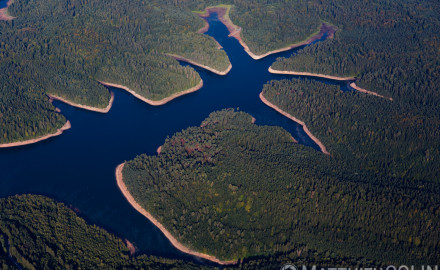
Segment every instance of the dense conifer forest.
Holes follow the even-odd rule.
[[[232,5],[229,15],[233,23],[241,28],[242,37],[253,53],[258,54],[263,54],[269,51],[285,47],[292,44],[300,42],[317,33],[323,21],[321,21],[318,13],[314,10],[315,4],[313,1],[276,1],[258,0],[248,1],[244,0],[224,1],[219,2],[215,1],[195,1],[187,0],[186,2],[191,9],[198,10],[203,10],[209,5],[216,5],[220,3]]]
[[[212,113],[199,127],[191,127],[165,140],[159,156],[142,155],[127,163],[123,171],[124,180],[134,198],[148,211],[152,213],[175,237],[191,248],[227,259],[235,259],[259,255],[268,255],[280,252],[315,250],[322,254],[326,252],[337,258],[363,258],[384,263],[438,261],[440,234],[434,225],[439,222],[440,201],[438,184],[420,181],[398,174],[391,176],[367,160],[363,164],[354,158],[347,160],[344,151],[335,157],[329,157],[310,148],[294,144],[290,134],[278,127],[258,126],[251,123],[251,116],[242,112],[224,111]],[[368,140],[365,147],[373,147]],[[323,262],[329,256],[322,256]],[[366,157],[371,152],[363,152]]]
[[[290,114],[304,121],[312,132],[324,143],[334,159],[346,163],[344,167],[349,167],[363,173],[369,172],[375,175],[370,181],[383,177],[385,184],[400,184],[404,181],[412,182],[433,182],[440,184],[440,152],[440,132],[436,113],[424,116],[414,108],[396,101],[392,101],[356,91],[343,92],[336,86],[310,80],[294,80],[271,81],[263,87],[263,95],[271,102]]]
[[[219,267],[179,260],[144,255],[132,254],[121,239],[97,226],[88,224],[72,210],[63,204],[39,195],[22,195],[0,199],[0,269],[219,269]],[[250,258],[240,261],[237,265],[229,266],[223,269],[271,269],[278,268],[287,263],[291,263],[312,265],[317,264],[323,266],[347,265],[356,266],[365,264],[374,265],[372,261],[348,258],[335,258],[327,254],[328,259],[323,259],[326,255],[317,253],[316,251],[309,250],[300,254],[296,251],[285,253]]]

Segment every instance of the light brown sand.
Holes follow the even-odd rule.
[[[183,95],[191,93],[196,91],[202,88],[203,86],[203,81],[201,80],[198,85],[195,86],[191,88],[174,94],[168,97],[158,101],[148,99],[138,94],[134,91],[129,89],[129,88],[122,85],[107,82],[99,81],[102,84],[109,87],[114,87],[122,89],[128,92],[137,98],[151,105],[156,106],[163,105],[174,99]]]
[[[80,104],[76,103],[55,95],[49,94],[48,95],[50,98],[51,99],[57,100],[67,104],[71,106],[87,110],[97,112],[104,113],[108,113],[111,108],[114,101],[114,94],[115,93],[111,92],[111,98],[107,107],[105,108],[98,108],[90,106]]]
[[[329,75],[314,73],[304,72],[288,71],[276,70],[271,67],[268,68],[269,72],[275,74],[297,75],[302,76],[308,76],[324,78],[333,80],[344,81],[354,80],[356,78],[352,77],[340,77]]]
[[[333,38],[336,29],[332,26],[323,23],[318,34],[315,35],[302,42],[296,43],[279,49],[273,50],[261,55],[257,55],[252,52],[249,47],[244,41],[241,35],[241,28],[236,25],[229,19],[225,18],[227,8],[223,7],[214,7],[210,8],[206,8],[204,13],[198,15],[203,18],[209,17],[211,13],[215,12],[218,13],[219,18],[222,23],[227,27],[230,33],[229,36],[236,38],[245,50],[252,58],[256,60],[261,59],[269,55],[276,53],[285,51],[290,50],[294,48],[309,44],[321,38],[325,34],[323,33],[328,33],[328,38]],[[206,31],[210,28],[205,25],[200,31]]]
[[[223,71],[219,71],[210,67],[203,65],[189,59],[187,59],[178,55],[172,54],[165,54],[167,55],[176,59],[176,60],[180,60],[186,62],[200,67],[210,71],[216,74],[221,75],[225,75],[229,73],[229,72],[232,68],[232,64],[229,65],[227,69]]]
[[[356,90],[360,92],[361,92],[372,95],[377,96],[392,101],[394,100],[390,97],[386,97],[379,94],[375,92],[364,89],[359,87],[354,83],[354,82],[350,84],[351,87]]]
[[[317,138],[312,134],[304,122],[298,119],[284,111],[275,105],[271,103],[264,97],[262,91],[260,94],[260,98],[263,102],[263,103],[277,111],[288,118],[296,122],[301,125],[308,136],[320,147],[321,151],[325,154],[330,155],[323,143]]]

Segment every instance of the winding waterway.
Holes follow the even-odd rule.
[[[129,205],[117,187],[114,174],[115,167],[125,160],[129,160],[142,153],[156,154],[156,149],[164,142],[165,138],[190,126],[199,125],[211,112],[225,108],[238,108],[256,117],[256,125],[276,125],[281,126],[291,133],[300,143],[318,149],[317,145],[306,135],[300,126],[263,104],[259,98],[263,85],[268,81],[294,77],[289,75],[277,75],[268,73],[268,68],[279,56],[290,56],[295,50],[279,53],[256,61],[247,55],[236,39],[228,37],[228,31],[214,13],[208,20],[211,27],[207,33],[212,36],[221,44],[228,55],[233,67],[228,75],[220,76],[196,67],[204,82],[204,87],[197,92],[180,97],[162,106],[155,107],[142,102],[124,91],[111,88],[115,95],[115,101],[109,113],[103,114],[77,109],[57,101],[53,102],[71,122],[72,128],[61,135],[36,144],[14,148],[0,149],[0,197],[26,193],[43,194],[72,206],[88,221],[103,227],[135,244],[139,252],[170,257],[198,260],[175,249],[157,228]],[[319,79],[324,82],[341,85],[342,90],[348,90],[347,82],[333,82],[329,80]]]

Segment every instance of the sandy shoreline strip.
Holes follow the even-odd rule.
[[[153,106],[158,106],[163,105],[174,99],[183,95],[191,93],[196,91],[202,88],[203,86],[203,80],[200,80],[199,84],[189,89],[179,92],[176,93],[168,97],[158,101],[151,100],[144,97],[138,94],[134,91],[129,89],[128,87],[121,85],[107,82],[99,81],[102,84],[109,87],[114,87],[125,90],[137,98]]]
[[[221,76],[228,74],[229,72],[232,68],[232,64],[231,63],[225,71],[219,71],[210,67],[203,65],[189,59],[187,59],[181,56],[173,54],[168,54],[168,53],[164,55],[166,55],[174,58],[177,60],[183,61],[188,63],[202,68],[210,71],[218,75],[223,75]]]
[[[183,245],[175,239],[169,231],[148,212],[142,206],[137,203],[128,190],[124,182],[122,173],[125,163],[121,163],[123,164],[118,165],[115,171],[116,176],[117,184],[120,190],[129,203],[140,213],[151,221],[157,228],[161,230],[163,234],[167,237],[174,247],[185,253],[199,257],[222,265],[226,265],[238,263],[235,261],[222,261],[213,256],[206,254],[201,253],[191,250]]]
[[[45,135],[37,138],[24,141],[15,142],[3,144],[0,144],[0,148],[6,148],[20,146],[27,145],[39,142],[50,138],[56,136],[60,135],[64,132],[63,131],[67,130],[71,128],[71,124],[70,121],[66,120],[68,121],[64,124],[64,126],[57,130],[57,132],[50,134]]]
[[[273,74],[281,74],[290,75],[307,76],[316,77],[334,80],[341,81],[348,81],[355,80],[355,78],[353,77],[340,77],[329,75],[314,73],[304,72],[288,71],[276,70],[271,67],[269,67],[268,71]]]
[[[326,148],[321,141],[312,134],[304,122],[300,120],[289,114],[270,102],[263,96],[263,92],[261,92],[259,96],[263,103],[277,111],[288,118],[296,122],[301,125],[306,133],[319,147],[324,154],[329,155],[330,155]]]
[[[293,44],[290,45],[279,49],[273,50],[261,55],[257,55],[251,52],[250,48],[248,46],[243,40],[241,36],[241,28],[236,29],[236,30],[232,32],[231,31],[229,36],[235,37],[244,48],[247,53],[255,60],[258,60],[273,54],[290,50],[299,47],[310,44],[315,41],[321,38],[327,32],[330,38],[333,37],[333,36],[336,31],[337,30],[328,25],[324,24],[323,23],[321,27],[319,33],[311,37],[304,41]]]
[[[13,3],[13,0],[9,0],[7,3],[7,7],[0,9],[0,21],[2,20],[7,21],[15,19],[15,17],[9,15],[7,11],[9,6]]]
[[[341,81],[352,81],[356,79],[357,78],[351,77],[340,77],[329,75],[313,73],[305,72],[288,71],[284,71],[272,69],[272,67],[269,67],[269,72],[275,74],[281,74],[292,75],[305,76],[316,77],[334,80]],[[356,82],[352,82],[351,84],[350,82],[350,87],[360,92],[372,95],[392,101],[394,99],[387,97],[386,97],[375,92],[371,91],[359,87],[354,83]]]
[[[111,93],[111,98],[107,107],[105,108],[100,108],[84,105],[76,103],[69,101],[68,100],[58,96],[52,94],[48,94],[49,98],[52,100],[57,100],[67,104],[71,106],[87,110],[102,113],[108,113],[110,110],[113,104],[114,100],[114,94],[113,92],[109,92]]]
[[[357,86],[354,82],[350,84],[350,88],[351,87],[356,90],[360,92],[372,95],[393,101],[394,100],[390,97],[386,97],[379,94],[375,92],[364,89],[358,86]]]
[[[205,20],[204,22],[204,26],[197,31],[197,33],[202,34],[206,33],[209,29],[209,25],[207,21]]]
[[[321,25],[319,33],[310,37],[307,40],[290,45],[279,49],[273,50],[261,55],[257,55],[251,52],[250,48],[244,41],[241,36],[241,28],[234,24],[229,18],[225,18],[226,13],[228,8],[224,7],[213,7],[205,9],[205,13],[198,15],[203,18],[209,17],[211,13],[217,13],[220,20],[228,29],[230,33],[229,36],[236,38],[245,50],[254,60],[258,60],[272,54],[290,50],[301,46],[309,44],[321,38],[326,33],[328,33],[329,39],[333,37],[336,30],[335,28],[331,26],[324,23]],[[205,25],[202,29],[199,30],[199,33],[204,33],[210,28]]]

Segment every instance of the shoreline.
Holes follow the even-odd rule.
[[[315,77],[333,80],[340,81],[353,81],[348,85],[352,88],[360,92],[386,99],[392,101],[394,100],[390,97],[386,97],[375,92],[364,89],[356,85],[354,81],[357,78],[353,77],[341,77],[329,75],[315,73],[303,72],[290,71],[276,70],[271,67],[269,67],[268,71],[273,74],[278,74],[293,75],[302,76]]]
[[[209,29],[209,25],[205,20],[205,22],[204,26],[197,31],[197,33],[202,34],[206,33]]]
[[[172,57],[177,60],[183,61],[188,63],[202,68],[210,71],[218,75],[222,75],[223,76],[229,73],[229,72],[232,68],[232,64],[230,63],[227,69],[223,71],[219,71],[210,67],[200,64],[194,61],[183,57],[178,55],[166,53],[165,55]]]
[[[382,98],[392,101],[393,101],[393,98],[389,97],[386,97],[375,92],[364,89],[356,85],[354,81],[353,83],[350,84],[350,88],[351,87],[356,90],[360,92],[365,93],[367,94],[376,96]]]
[[[62,134],[65,130],[67,130],[71,128],[71,124],[69,120],[67,120],[63,127],[59,128],[55,133],[48,134],[34,139],[30,139],[25,141],[13,142],[12,143],[0,144],[0,148],[5,148],[21,146],[32,144],[48,139],[52,137],[58,136]]]
[[[200,80],[199,84],[189,89],[179,92],[175,93],[168,97],[158,101],[151,100],[144,97],[138,94],[134,91],[125,86],[117,84],[102,81],[98,81],[103,85],[109,87],[115,87],[124,90],[128,92],[137,98],[153,106],[158,106],[163,105],[178,97],[194,92],[202,88],[203,86],[203,80]]]
[[[210,7],[205,8],[205,12],[197,15],[204,19],[209,17],[211,13],[217,13],[220,21],[226,26],[229,32],[229,37],[233,37],[237,39],[241,45],[245,50],[254,60],[258,60],[273,54],[286,51],[305,45],[307,45],[321,38],[326,33],[328,33],[329,38],[333,38],[336,28],[324,23],[323,22],[320,28],[319,33],[308,38],[304,41],[292,44],[282,48],[273,50],[263,54],[259,55],[253,53],[245,42],[241,36],[241,28],[234,24],[230,18],[224,18],[229,8],[225,7]],[[210,28],[205,26],[198,31],[201,33],[205,32]]]
[[[7,11],[9,6],[13,3],[13,0],[9,0],[6,4],[7,6],[4,8],[0,9],[0,21],[9,21],[15,19],[15,17],[9,15]]]
[[[173,236],[169,231],[148,212],[142,206],[137,203],[128,190],[124,182],[122,173],[125,163],[118,165],[115,171],[116,178],[118,187],[126,199],[134,209],[140,213],[152,222],[165,236],[169,240],[173,246],[182,252],[205,259],[222,265],[229,265],[237,263],[237,261],[222,261],[213,256],[207,254],[201,253],[191,250],[183,245],[175,238]]]
[[[100,108],[84,105],[76,103],[69,101],[68,100],[58,96],[51,94],[47,94],[51,101],[52,100],[57,100],[74,107],[84,109],[90,111],[102,113],[108,113],[110,110],[113,104],[114,100],[114,94],[111,90],[110,92],[111,96],[109,103],[106,108]]]
[[[353,77],[341,77],[329,75],[315,73],[303,72],[290,71],[276,70],[271,67],[269,67],[268,71],[273,74],[295,75],[299,76],[303,76],[316,77],[334,80],[341,81],[348,81],[355,80],[355,78]]]
[[[325,155],[330,155],[323,143],[316,137],[311,133],[306,124],[302,121],[289,114],[270,102],[263,96],[263,92],[261,92],[259,96],[263,103],[272,108],[283,115],[301,125],[303,128],[306,134],[318,145],[322,153],[327,154]]]

